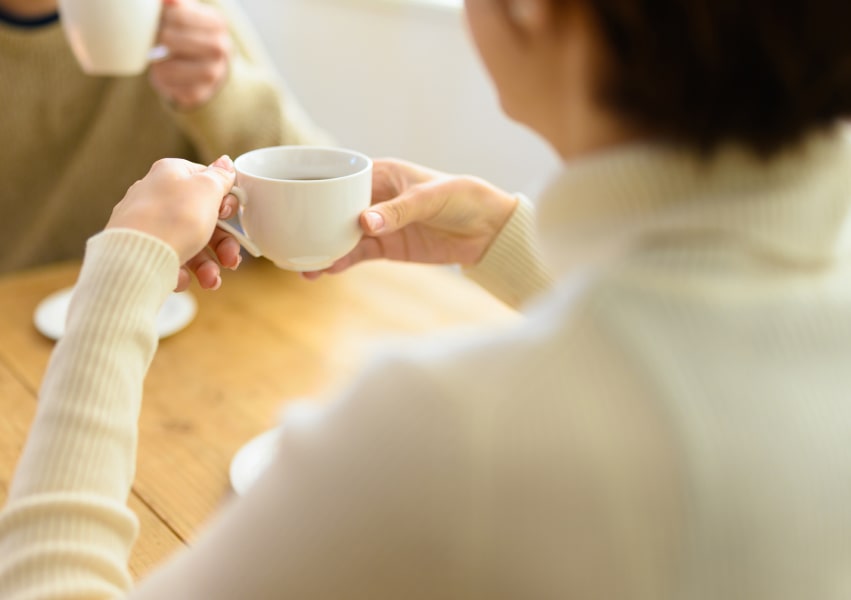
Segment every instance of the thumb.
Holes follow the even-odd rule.
[[[373,205],[362,213],[361,225],[367,235],[378,236],[389,234],[412,224],[428,221],[439,213],[443,206],[444,200],[443,194],[436,190],[429,187],[417,186],[410,189],[393,199],[377,203]]]
[[[235,170],[234,165],[229,156],[223,155],[203,170],[199,174],[210,179],[220,188],[221,192],[220,196],[223,197],[229,193],[234,184],[235,178]]]

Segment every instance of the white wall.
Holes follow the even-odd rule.
[[[345,145],[374,156],[396,156],[450,172],[480,175],[508,190],[534,194],[558,162],[548,146],[528,130],[508,120],[500,111],[496,97],[468,35],[461,11],[450,7],[385,0],[240,0],[286,80],[315,119]]]

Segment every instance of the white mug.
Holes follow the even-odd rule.
[[[372,160],[364,154],[346,149],[302,146],[280,146],[253,150],[235,159],[236,183],[231,192],[239,201],[240,208],[237,216],[242,232],[226,222],[219,220],[219,226],[235,236],[247,251],[255,256],[265,256],[280,268],[293,271],[313,271],[327,268],[354,248],[362,234],[359,224],[360,213],[371,205],[372,179]]]
[[[163,0],[59,0],[58,4],[61,24],[77,62],[87,74],[113,76],[135,75],[144,71],[149,61],[157,56],[160,48],[154,46],[158,30]]]

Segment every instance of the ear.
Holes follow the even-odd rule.
[[[515,26],[528,33],[536,33],[545,27],[550,18],[551,9],[550,0],[508,0],[508,13],[509,17]]]

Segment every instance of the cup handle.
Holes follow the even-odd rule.
[[[217,226],[230,234],[254,257],[259,257],[263,254],[253,241],[252,241],[243,233],[224,220],[218,219]],[[229,193],[235,196],[239,202],[240,207],[237,213],[237,219],[242,227],[241,217],[242,209],[246,204],[247,198],[244,190],[234,185]]]

